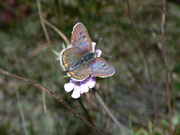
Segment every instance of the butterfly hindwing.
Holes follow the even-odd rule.
[[[80,48],[81,52],[86,53],[90,51],[92,51],[93,47],[92,49],[92,42],[86,28],[83,24],[79,22],[79,23],[76,24],[73,29],[71,40],[71,46],[78,46]]]
[[[96,57],[98,58],[96,58],[92,61],[90,65],[92,68],[92,76],[95,77],[103,77],[101,78],[112,76],[115,72],[114,67],[104,59],[102,58]]]
[[[89,68],[89,63],[85,63],[83,64],[77,68],[73,69],[69,71],[68,70],[68,75],[74,80],[78,81],[82,81],[89,77],[89,76],[92,72],[92,68],[90,66]]]

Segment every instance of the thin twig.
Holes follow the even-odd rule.
[[[129,131],[119,122],[110,110],[106,105],[98,93],[95,89],[93,89],[94,95],[98,101],[102,106],[103,108],[109,116],[114,122],[117,126],[117,127],[121,129],[121,132],[125,134],[125,135],[129,135]]]
[[[7,76],[11,78],[13,78],[20,81],[27,83],[36,87],[47,93],[53,97],[59,102],[64,105],[66,109],[70,112],[76,117],[81,120],[84,124],[91,128],[95,131],[100,135],[103,135],[102,131],[101,131],[94,126],[89,122],[86,120],[72,109],[63,99],[59,97],[54,93],[50,90],[46,88],[40,84],[36,82],[29,79],[18,76],[7,71],[1,68],[0,69],[0,73]]]
[[[81,106],[87,117],[88,121],[92,122],[90,123],[94,125],[92,120],[89,114],[82,101],[80,97],[78,100],[78,101]]]
[[[69,42],[66,36],[56,27],[49,22],[45,19],[42,20],[45,22],[46,26],[47,25],[60,35],[66,43],[68,46],[69,44]]]
[[[46,38],[48,47],[51,51],[52,53],[52,49],[50,45],[51,41],[49,36],[48,33],[48,32],[45,25],[43,21],[43,16],[41,6],[40,0],[37,0],[37,4],[40,18],[41,23],[43,30],[44,33]],[[47,112],[46,101],[46,96],[43,90],[42,95],[42,97],[43,101],[42,99],[43,104],[43,108],[45,113]]]
[[[17,101],[18,108],[20,113],[20,116],[22,120],[22,125],[24,130],[24,134],[27,135],[29,135],[29,133],[27,129],[27,126],[25,118],[23,109],[21,103],[19,94],[18,89],[15,89]]]
[[[46,96],[44,91],[42,91],[42,95],[43,107],[44,113],[47,114],[47,110],[46,101]]]
[[[169,80],[169,75],[168,71],[167,58],[165,43],[165,30],[164,26],[165,27],[166,11],[166,0],[163,0],[162,4],[163,8],[162,14],[161,29],[162,46],[162,49],[164,61],[166,81],[167,95],[168,102],[169,116],[169,129],[170,135],[173,135],[172,126],[172,118],[171,103],[170,91]]]
[[[51,42],[50,37],[46,28],[45,22],[44,21],[43,12],[42,12],[40,0],[37,0],[38,9],[41,22],[41,23],[43,30],[44,33],[47,41],[47,45],[50,50],[50,54],[52,55],[53,58],[54,56],[53,60],[55,64],[56,62],[56,65],[58,65],[56,61],[54,60],[56,59],[52,52],[53,52],[53,48],[51,46]]]
[[[44,44],[38,47],[30,52],[29,51],[28,57],[31,58],[35,56],[41,52],[47,49],[48,48],[47,43]]]
[[[70,44],[69,41],[65,35],[66,34],[64,34],[56,27],[52,24],[42,17],[44,23],[47,25],[60,35],[66,43],[68,46]],[[46,50],[48,47],[46,44],[44,45],[43,45],[30,52],[28,55],[29,57],[33,57],[38,54],[42,51]],[[48,37],[50,39],[48,35],[48,33],[46,37]]]
[[[127,4],[128,14],[131,24],[133,30],[137,40],[139,44],[139,47],[142,52],[146,65],[146,66],[148,73],[151,85],[152,93],[152,101],[154,113],[156,120],[158,119],[157,107],[155,93],[153,83],[152,75],[150,69],[150,65],[147,58],[143,45],[143,42],[141,38],[138,34],[135,26],[133,20],[131,13],[130,7],[129,0],[127,0]]]
[[[43,19],[44,21],[43,16],[41,6],[40,0],[37,0],[37,4],[40,18],[41,24],[46,38],[48,43],[50,44],[51,41],[49,36],[48,33],[48,32],[45,25]]]

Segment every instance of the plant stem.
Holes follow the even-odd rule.
[[[23,111],[21,103],[19,94],[18,89],[14,91],[16,92],[17,103],[20,114],[21,120],[22,118],[22,123],[24,131],[24,133],[25,135],[29,135],[29,133],[27,129],[27,126],[24,114],[24,111]]]
[[[152,93],[152,102],[154,113],[154,115],[157,121],[158,118],[157,107],[155,93],[153,84],[153,80],[152,75],[150,69],[150,65],[148,61],[147,56],[144,49],[143,44],[143,40],[141,38],[138,34],[135,26],[133,20],[131,13],[130,7],[129,0],[127,0],[127,4],[128,14],[131,24],[133,30],[137,40],[139,44],[139,47],[142,52],[145,62],[149,77],[151,85]]]
[[[94,95],[98,101],[102,106],[111,119],[112,119],[117,126],[117,127],[121,129],[121,132],[125,134],[125,135],[129,135],[129,131],[119,122],[110,110],[106,105],[98,93],[95,89],[93,89]]]
[[[64,105],[67,110],[72,113],[75,117],[79,119],[86,125],[91,128],[97,133],[100,135],[103,135],[103,132],[98,129],[89,122],[86,120],[72,109],[63,99],[59,97],[54,93],[50,90],[46,88],[40,84],[36,82],[29,79],[18,76],[7,71],[1,68],[0,69],[0,73],[7,76],[11,78],[13,78],[20,81],[27,83],[36,87],[47,93],[53,97],[59,102]]]
[[[169,117],[169,129],[170,135],[173,135],[172,126],[172,118],[171,103],[170,89],[169,82],[169,75],[168,71],[167,58],[165,43],[165,30],[164,26],[165,27],[166,11],[166,0],[163,0],[162,4],[163,8],[162,14],[161,29],[161,33],[162,45],[162,49],[164,61],[166,81],[166,86],[167,92],[166,90],[167,94],[168,103]]]
[[[45,19],[43,19],[44,23],[47,25],[60,35],[66,43],[68,45],[69,45],[69,41],[65,35],[66,34],[64,34],[56,27],[49,22]]]

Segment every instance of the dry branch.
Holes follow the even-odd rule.
[[[73,115],[79,119],[86,125],[95,131],[100,135],[103,135],[103,133],[89,122],[86,120],[72,109],[64,100],[59,97],[54,93],[50,90],[46,88],[40,84],[36,82],[29,79],[18,76],[7,71],[1,68],[0,69],[0,73],[7,76],[11,78],[13,78],[20,81],[27,83],[36,87],[47,93],[53,97],[57,100],[62,104],[64,105],[67,110],[73,114]]]
[[[164,26],[165,28],[166,13],[166,0],[163,0],[162,4],[163,8],[162,15],[161,27],[161,31],[162,47],[162,51],[164,60],[165,72],[166,80],[167,96],[168,102],[169,118],[169,129],[170,135],[173,135],[172,126],[172,118],[171,103],[170,91],[169,80],[169,75],[168,71],[167,58],[165,43],[165,30]]]
[[[158,119],[157,107],[155,93],[153,84],[153,80],[152,75],[150,69],[150,65],[148,61],[147,56],[145,52],[143,44],[143,40],[141,38],[138,34],[135,26],[133,20],[131,13],[130,7],[129,0],[127,0],[127,6],[128,14],[131,24],[133,30],[139,45],[139,48],[142,52],[145,62],[149,77],[151,85],[152,93],[152,99],[153,109],[156,120]]]

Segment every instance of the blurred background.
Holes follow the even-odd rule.
[[[131,131],[133,135],[155,134],[160,135],[168,135],[168,109],[166,93],[165,74],[161,45],[161,32],[162,2],[155,0],[130,0],[131,13],[138,33],[142,39],[145,52],[149,62],[153,80],[153,85],[155,92],[157,111],[159,117],[157,121],[155,120],[152,102],[152,90],[150,81],[144,58],[132,29],[128,15],[126,0],[90,0],[86,1],[76,0],[41,0],[43,14],[45,18],[59,29],[70,39],[73,26],[78,22],[83,22],[87,28],[92,41],[98,42],[101,37],[104,38],[98,47],[102,50],[103,54],[115,57],[113,58],[103,57],[107,60],[115,67],[116,73],[111,77],[104,79],[97,78],[96,90],[98,91],[104,101],[119,121]],[[65,92],[63,87],[70,79],[62,77],[66,74],[60,68],[59,61],[56,60],[53,53],[47,46],[47,42],[41,26],[37,5],[36,1],[12,0],[0,0],[0,67],[5,69],[10,72],[36,81],[50,89],[69,104],[74,110],[87,119],[87,117],[78,101],[71,98],[71,94]],[[65,109],[63,105],[58,102],[52,97],[46,94],[47,113],[43,112],[42,93],[39,89],[7,77],[0,75],[0,135],[19,135],[23,134],[36,135],[76,135],[95,134],[78,119]],[[167,16],[165,34],[165,42],[167,49],[168,68],[170,75],[170,84],[172,108],[172,124],[175,135],[180,135],[180,51],[179,47],[180,43],[180,2],[177,0],[167,0]],[[107,135],[115,135],[120,134],[120,129],[111,121],[90,90],[89,94],[91,103],[90,105],[85,95],[81,95],[81,100],[89,113],[93,123]],[[62,43],[66,43],[57,33],[47,26],[48,31],[51,41],[51,47],[59,52],[62,50]],[[23,118],[28,128],[24,129],[22,118]]]

